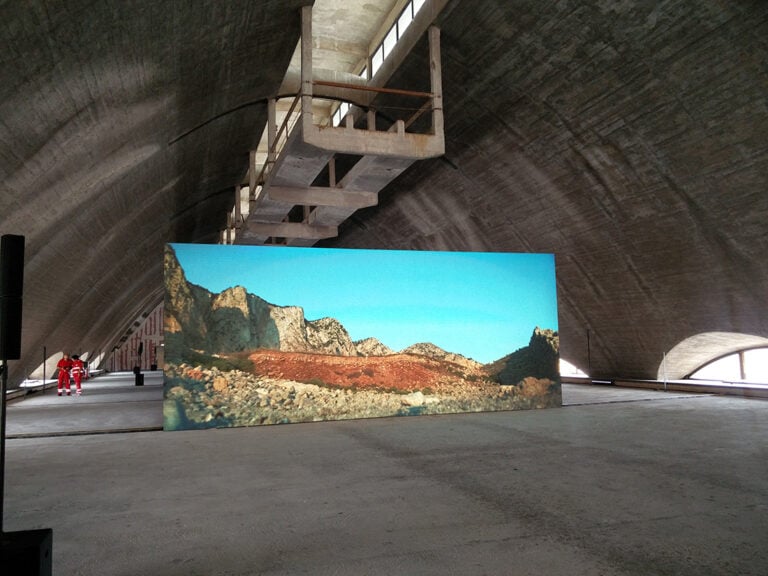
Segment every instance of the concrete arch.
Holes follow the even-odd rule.
[[[582,367],[578,366],[569,360],[560,355],[559,363],[560,361],[560,367],[561,375],[566,376],[588,376],[588,374],[584,371]]]
[[[672,348],[661,362],[658,369],[657,380],[672,380],[685,378],[702,366],[716,359],[745,349],[768,346],[768,338],[760,336],[728,332],[705,332],[687,338]]]

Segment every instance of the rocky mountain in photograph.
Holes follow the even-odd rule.
[[[242,286],[231,287],[217,294],[188,282],[172,248],[167,246],[165,256],[166,294],[165,309],[166,353],[188,349],[211,354],[223,354],[264,348],[275,350],[357,356],[357,350],[345,328],[334,318],[323,318],[313,321],[305,320],[303,308],[296,306],[276,306],[249,292]]]
[[[406,348],[400,352],[407,354],[415,354],[429,357],[434,359],[453,363],[469,369],[479,369],[482,365],[478,362],[459,354],[448,352],[431,343],[417,343]]]
[[[183,343],[192,348],[201,348],[207,333],[206,314],[210,309],[212,296],[208,290],[188,282],[183,271],[180,266],[172,249],[167,246],[164,257],[165,283],[166,292],[164,305],[165,329],[166,334],[183,336]]]
[[[357,352],[359,356],[384,356],[393,354],[396,352],[384,344],[374,337],[371,337],[360,340],[354,342]]]
[[[489,371],[500,384],[511,385],[516,385],[527,378],[546,379],[559,382],[559,339],[557,331],[536,327],[533,332],[528,345],[488,365]]]

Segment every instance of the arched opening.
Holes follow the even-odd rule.
[[[117,344],[108,353],[103,353],[98,363],[90,363],[94,368],[101,367],[111,372],[131,371],[137,366],[142,370],[156,370],[164,364],[163,345],[164,341],[163,312],[164,303],[160,302],[157,306],[149,312],[142,314],[128,329]]]
[[[768,338],[760,336],[744,334],[723,332],[707,332],[690,337],[682,341],[666,353],[659,366],[657,380],[676,380],[696,377],[700,379],[699,370],[722,359],[722,365],[706,372],[712,374],[715,369],[726,368],[731,369],[735,366],[739,366],[738,356],[752,350],[764,349],[768,348]],[[763,355],[758,353],[754,357],[750,354],[750,362],[754,366],[751,370],[757,374],[760,373],[759,363]],[[727,380],[742,381],[747,381],[743,378],[738,377]],[[736,359],[724,360],[732,355],[736,355]]]
[[[63,351],[58,351],[50,355],[49,354],[39,366],[29,374],[29,378],[40,379],[53,379],[58,361],[63,357]]]
[[[92,370],[101,369],[103,363],[106,355],[105,352],[100,352],[96,354],[92,360],[90,358],[88,361],[90,366]]]
[[[561,357],[559,360],[559,365],[560,375],[566,377],[588,377],[588,375],[576,366],[570,362],[566,360]]]
[[[717,359],[700,368],[690,375],[690,379],[697,379],[758,384],[768,384],[768,346],[754,349],[743,350]]]
[[[45,356],[43,360],[35,369],[30,372],[20,386],[22,388],[36,388],[45,384],[54,382],[56,377],[57,363],[63,356],[63,351],[57,351],[55,353]]]

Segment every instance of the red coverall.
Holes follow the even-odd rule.
[[[81,395],[81,382],[85,371],[83,361],[78,358],[80,357],[74,356],[72,360],[71,373],[76,385],[76,393]]]
[[[70,395],[70,382],[69,371],[72,366],[72,361],[66,353],[61,360],[56,364],[59,371],[58,376],[58,395],[62,396],[62,389],[65,385],[67,390],[67,395]]]

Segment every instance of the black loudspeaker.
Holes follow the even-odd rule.
[[[0,239],[0,359],[19,359],[21,355],[22,305],[24,260],[24,236],[14,235],[3,235]]]
[[[3,574],[23,576],[52,576],[52,529],[38,529],[15,532],[6,532],[2,534],[2,545],[0,549],[0,557]]]

